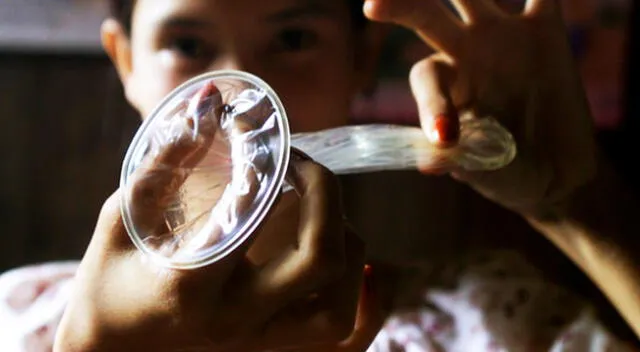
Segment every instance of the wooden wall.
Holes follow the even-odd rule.
[[[47,260],[79,258],[89,238],[102,201],[116,188],[121,159],[130,138],[138,123],[137,117],[124,101],[117,77],[104,56],[50,56],[3,54],[0,58],[0,168],[1,181],[0,186],[0,271],[19,265]]]

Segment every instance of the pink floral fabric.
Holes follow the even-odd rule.
[[[597,321],[588,304],[560,287],[546,282],[543,276],[516,255],[502,253],[489,256],[484,255],[481,260],[470,260],[467,265],[452,267],[440,286],[424,281],[415,292],[406,292],[406,296],[417,297],[424,303],[422,308],[398,312],[389,319],[368,352],[526,352],[540,351],[561,352],[625,352],[634,350],[618,341]],[[46,264],[21,268],[0,275],[0,352],[47,352],[52,350],[54,335],[70,293],[78,262]]]
[[[539,351],[560,352],[628,352],[635,351],[616,339],[596,318],[588,303],[561,287],[548,282],[541,273],[515,253],[498,252],[482,254],[468,260],[466,264],[450,268],[441,278],[440,285],[431,283],[416,286],[424,288],[414,292],[407,292],[408,296],[418,295],[424,306],[420,309],[396,313],[388,321],[368,352],[418,352],[535,352]],[[443,290],[437,286],[450,287]]]
[[[47,352],[52,351],[55,332],[70,294],[71,286],[78,264],[74,262],[66,263],[51,263],[43,265],[25,267],[6,272],[0,276],[0,351],[7,352]]]

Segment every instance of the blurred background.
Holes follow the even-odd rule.
[[[16,266],[50,260],[78,259],[89,240],[101,203],[117,187],[120,165],[127,146],[139,123],[139,118],[126,103],[116,74],[100,48],[98,35],[100,23],[106,14],[106,2],[99,0],[0,0],[0,141],[1,145],[0,182],[0,272]],[[603,145],[620,163],[620,167],[633,166],[637,149],[633,141],[638,131],[637,118],[640,114],[638,99],[638,70],[634,65],[633,47],[639,42],[637,5],[634,15],[632,0],[563,0],[567,27]],[[408,90],[406,75],[410,64],[430,52],[409,33],[399,30],[391,36],[382,69],[382,78],[375,91],[354,104],[355,122],[386,122],[413,123],[417,121],[415,107]],[[522,2],[518,0],[501,1],[504,6],[517,8]],[[636,176],[625,169],[629,177]]]
[[[126,103],[116,74],[100,48],[99,27],[107,12],[105,0],[0,0],[0,117],[2,124],[0,131],[1,154],[0,215],[2,230],[0,237],[0,271],[21,265],[49,260],[78,259],[88,243],[101,203],[117,188],[120,164],[127,146],[139,122],[137,116]]]

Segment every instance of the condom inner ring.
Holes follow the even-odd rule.
[[[166,97],[142,124],[128,150],[123,164],[120,182],[122,191],[121,206],[122,215],[127,232],[138,249],[163,266],[186,269],[204,266],[220,260],[243,244],[256,230],[264,220],[281,191],[290,158],[290,133],[286,113],[281,101],[271,87],[259,78],[246,72],[234,71],[215,71],[194,78],[183,84]],[[136,216],[136,207],[131,196],[132,176],[150,155],[150,145],[160,132],[167,134],[167,121],[172,122],[173,114],[185,112],[188,108],[187,101],[208,83],[213,83],[220,91],[222,102],[234,109],[239,109],[237,117],[260,98],[270,113],[263,121],[257,121],[256,127],[243,134],[234,134],[223,128],[221,140],[228,141],[226,148],[220,147],[226,143],[213,143],[206,158],[210,155],[227,154],[231,164],[226,171],[220,172],[224,191],[217,190],[214,197],[206,185],[189,186],[172,206],[173,210],[185,216],[193,203],[197,203],[206,210],[200,222],[191,222],[176,216],[171,217],[177,223],[168,225],[170,232],[161,236],[156,236],[146,231]],[[185,252],[185,248],[194,247],[195,240],[185,241],[185,234],[199,233],[222,218],[226,224],[222,241],[197,246],[197,250]],[[245,199],[234,199],[237,190],[245,192],[256,184],[258,189]],[[223,202],[240,212],[224,212],[219,205]],[[247,170],[256,175],[256,179],[246,180]],[[205,169],[199,165],[196,169]]]

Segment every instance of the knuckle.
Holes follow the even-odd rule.
[[[114,214],[120,214],[120,192],[118,191],[109,196],[103,204],[100,211],[100,217]]]
[[[114,229],[118,229],[123,227],[123,220],[121,214],[121,195],[119,190],[110,196],[103,204],[101,208],[96,226],[96,233],[105,234],[110,233]]]
[[[450,63],[448,63],[446,59],[437,54],[419,61],[412,66],[409,76],[411,82],[415,83],[424,82],[436,79],[439,80],[452,80],[455,76]]]
[[[312,176],[312,184],[317,187],[330,190],[338,188],[338,180],[336,175],[332,173],[329,169],[320,164],[314,162],[310,162],[308,168],[309,171]]]
[[[322,190],[326,196],[327,201],[326,206],[330,208],[336,208],[342,211],[341,196],[341,188],[340,183],[338,177],[334,174],[328,169],[322,166],[318,165],[317,168],[317,177],[315,186],[316,186],[318,190]]]
[[[342,277],[346,270],[346,262],[344,252],[333,248],[331,249],[319,249],[309,253],[304,254],[300,264],[301,274],[308,279],[318,281],[322,283],[326,283],[335,281]]]
[[[419,61],[413,65],[410,71],[410,75],[409,76],[411,81],[417,81],[422,80],[433,72],[436,68],[436,64],[435,60],[430,58]]]

